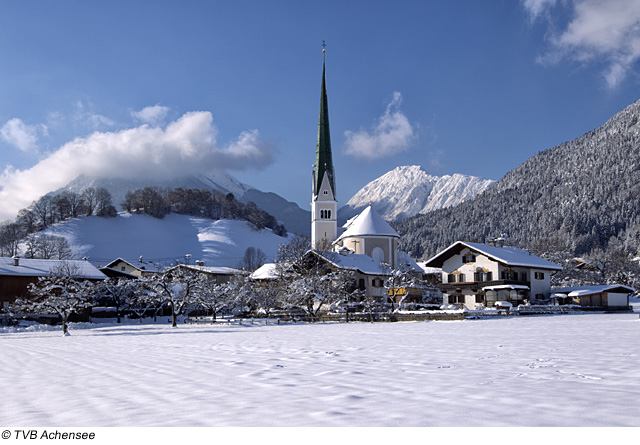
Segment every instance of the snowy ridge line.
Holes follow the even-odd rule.
[[[385,220],[396,221],[438,209],[454,206],[462,202],[473,198],[493,185],[496,181],[458,174],[448,175],[440,177],[428,174],[422,167],[416,165],[398,167],[369,183],[357,192],[340,210],[341,217],[348,219],[370,204]]]

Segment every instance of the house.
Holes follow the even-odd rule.
[[[132,275],[139,278],[148,276],[162,272],[159,268],[150,263],[144,263],[140,260],[138,265],[121,258],[118,258],[105,266],[101,270],[108,268],[122,273],[117,275],[125,274],[130,276]],[[117,274],[107,271],[104,273],[112,276]]]
[[[168,269],[167,272],[178,269],[195,272],[205,277],[210,281],[217,283],[215,284],[225,283],[231,280],[234,276],[246,274],[244,271],[237,269],[222,266],[216,267],[205,266],[200,261],[195,265],[191,265],[181,264]]]
[[[249,279],[255,282],[263,283],[280,279],[281,277],[276,263],[266,263],[257,269],[249,275]]]
[[[37,282],[38,278],[50,276],[53,272],[62,267],[69,267],[74,271],[74,275],[80,279],[94,281],[100,281],[106,279],[106,276],[90,263],[84,260],[53,260],[0,257],[0,309],[5,309],[18,298],[25,298],[29,297],[28,284]]]
[[[423,281],[430,284],[435,285],[439,285],[442,281],[442,269],[434,267],[427,267],[425,262],[418,262],[417,265],[422,269]]]
[[[496,301],[506,301],[516,305],[528,300],[532,303],[548,300],[551,294],[550,277],[553,272],[559,271],[563,268],[519,248],[498,244],[492,245],[459,241],[454,243],[424,263],[426,267],[437,267],[442,269],[442,281],[440,285],[444,304],[452,304],[470,309],[480,306],[493,307]]]
[[[610,285],[583,286],[573,287],[567,287],[554,290],[554,298],[563,301],[567,301],[576,303],[584,307],[594,307],[618,310],[625,310],[629,309],[629,298],[636,290],[628,286],[616,284]]]
[[[330,271],[345,270],[353,272],[355,276],[356,287],[365,293],[365,298],[372,298],[382,301],[386,301],[387,297],[387,293],[384,284],[389,275],[388,271],[377,261],[367,255],[342,252],[336,252],[311,250],[306,253],[306,256],[314,258],[325,264]]]

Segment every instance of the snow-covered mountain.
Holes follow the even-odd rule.
[[[95,265],[105,265],[120,257],[134,264],[141,260],[157,265],[167,265],[179,260],[184,261],[186,254],[190,255],[193,261],[202,260],[206,266],[218,266],[237,267],[248,247],[260,248],[265,254],[268,261],[273,261],[279,246],[287,242],[287,239],[276,235],[269,229],[254,231],[246,221],[215,220],[170,214],[161,219],[146,215],[122,213],[112,218],[92,217],[80,217],[56,224],[46,229],[45,234],[64,237],[70,245],[74,258],[86,257]]]
[[[359,213],[362,209],[370,204],[384,218],[390,221],[401,220],[418,214],[452,206],[473,198],[493,185],[496,181],[460,174],[446,175],[441,177],[428,174],[421,166],[400,166],[369,183],[356,193],[339,211],[339,218],[350,218]]]
[[[236,199],[244,203],[252,201],[261,209],[273,215],[289,232],[310,235],[310,211],[302,210],[297,204],[288,201],[273,192],[264,192],[241,182],[229,174],[212,172],[206,175],[193,175],[169,179],[147,179],[137,178],[131,179],[109,178],[95,178],[82,175],[55,193],[66,190],[78,193],[89,187],[104,187],[111,193],[113,205],[119,210],[127,192],[149,187],[207,189],[212,189],[224,193],[233,193]]]

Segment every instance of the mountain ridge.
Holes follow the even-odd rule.
[[[396,230],[406,237],[402,240],[403,248],[415,257],[428,257],[457,240],[473,240],[482,242],[506,232],[510,244],[541,252],[564,252],[568,255],[583,255],[598,251],[621,252],[636,256],[640,248],[640,208],[637,204],[640,198],[640,99],[617,113],[601,126],[574,139],[538,153],[508,173],[486,192],[453,208],[438,210],[396,223]]]
[[[464,201],[474,197],[491,187],[496,181],[459,174],[439,176],[430,175],[420,165],[399,166],[367,184],[354,195],[344,206],[339,209],[339,217],[348,219],[354,216],[370,204],[384,218],[390,221],[397,221],[436,209],[454,206]]]

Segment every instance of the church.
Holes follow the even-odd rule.
[[[347,269],[355,272],[358,280],[359,288],[371,296],[383,298],[387,295],[384,282],[389,275],[390,269],[409,268],[421,275],[422,269],[407,254],[398,250],[399,235],[370,205],[358,215],[350,220],[342,227],[343,231],[339,234],[337,215],[336,179],[332,156],[325,72],[325,62],[323,53],[323,64],[320,105],[315,161],[312,176],[311,223],[311,252],[335,268]]]

